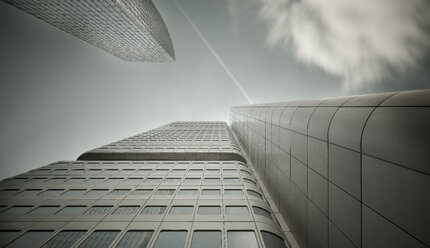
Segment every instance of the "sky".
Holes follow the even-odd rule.
[[[187,120],[229,120],[229,107],[236,105],[248,104],[250,100],[255,103],[286,101],[368,93],[430,88],[429,23],[429,3],[424,0],[321,1],[309,0],[159,0],[153,1],[165,21],[172,39],[176,55],[176,63],[131,63],[123,61],[0,1],[0,171],[0,180],[60,160],[73,160],[86,151],[174,121]]]

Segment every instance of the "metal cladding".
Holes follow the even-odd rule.
[[[175,62],[175,55],[171,39],[164,21],[151,0],[86,0],[78,1],[56,0],[4,0],[8,3],[56,27],[105,51],[123,60],[133,62]]]
[[[274,202],[289,226],[295,238],[301,247],[430,247],[430,160],[430,90],[364,95],[280,103],[240,106],[231,108],[232,128],[253,165],[267,187]]]
[[[278,222],[279,215],[271,207],[260,185],[258,177],[246,162],[227,124],[223,122],[177,122],[98,148],[83,155],[87,160],[69,161],[60,161],[2,181],[0,185],[0,247],[94,247],[185,248],[220,248],[225,247],[284,248],[289,247],[284,230]],[[103,158],[108,152],[113,159],[98,159],[103,152]],[[138,159],[129,157],[130,152],[139,154]]]

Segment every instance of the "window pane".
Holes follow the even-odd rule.
[[[196,189],[181,189],[178,194],[181,195],[196,195],[198,192],[198,190]]]
[[[168,182],[180,182],[182,178],[167,178],[163,181]]]
[[[220,189],[203,189],[202,191],[202,195],[220,195]]]
[[[256,184],[257,183],[252,180],[245,178],[243,178],[243,181],[246,183],[256,185]]]
[[[109,246],[113,241],[119,233],[121,231],[95,231],[78,247],[83,248],[104,248],[109,247]]]
[[[263,216],[269,218],[271,218],[271,216],[270,212],[269,212],[266,210],[262,208],[253,206],[254,207],[252,207],[255,214]]]
[[[2,212],[1,214],[7,214],[18,215],[27,213],[33,206],[14,206]]]
[[[193,235],[191,246],[191,248],[221,248],[222,243],[221,240],[221,231],[195,231]]]
[[[169,214],[192,214],[193,210],[193,206],[173,206],[170,211]]]
[[[131,194],[134,195],[147,195],[151,194],[153,190],[151,189],[137,189]]]
[[[45,191],[40,194],[40,195],[45,196],[54,196],[59,194],[64,191],[63,190],[63,189],[49,189]]]
[[[86,232],[87,231],[79,230],[66,230],[68,231],[63,231],[59,232],[56,236],[49,240],[43,247],[44,248],[69,248],[73,246]]]
[[[224,182],[227,183],[239,183],[240,182],[239,178],[224,178]]]
[[[8,241],[10,240],[17,235],[20,231],[18,230],[1,230],[0,233],[0,246],[4,244]]]
[[[224,192],[225,195],[243,195],[243,190],[239,189],[225,189]]]
[[[85,195],[90,196],[99,196],[104,194],[109,190],[105,189],[94,189],[92,190],[85,194]]]
[[[14,194],[20,190],[17,189],[5,189],[0,191],[0,196],[10,196]]]
[[[5,247],[12,248],[32,248],[37,246],[37,244],[46,239],[52,232],[53,231],[29,231],[15,240],[7,246]]]
[[[146,248],[153,234],[153,231],[147,231],[131,230],[133,231],[128,231],[123,237],[119,243],[116,247],[117,248]]]
[[[71,215],[75,215],[80,213],[87,207],[85,206],[67,206],[58,212],[56,213],[58,214]]]
[[[40,189],[28,189],[23,191],[22,191],[17,194],[17,195],[22,196],[31,196],[35,195],[41,191]]]
[[[129,194],[127,193],[131,190],[127,189],[116,189],[112,191],[107,195],[124,195]]]
[[[187,231],[161,231],[158,237],[154,246],[154,248],[184,248],[186,239],[187,237]]]
[[[199,206],[198,209],[198,214],[219,214],[221,213],[221,209],[220,206]]]
[[[54,212],[58,209],[59,206],[41,206],[37,208],[29,213],[29,214],[42,215],[48,215]]]
[[[257,197],[261,199],[262,199],[262,195],[259,193],[255,191],[251,190],[247,190],[248,194],[248,195]]]
[[[270,232],[262,231],[261,233],[266,247],[277,248],[286,248],[284,241],[279,237],[278,236],[271,233]]]
[[[165,210],[166,210],[166,206],[146,206],[141,213],[142,214],[164,214]]]
[[[121,206],[117,208],[113,213],[114,214],[132,214],[136,213],[139,208],[139,206]]]
[[[76,196],[80,195],[87,190],[83,189],[71,189],[62,194],[64,196]]]
[[[173,195],[175,192],[175,190],[173,189],[160,189],[154,194],[157,195]]]
[[[161,181],[162,178],[148,178],[144,181],[147,182],[157,182]]]
[[[96,214],[105,214],[109,212],[112,207],[113,206],[94,206],[90,208],[86,213],[87,214],[93,215]]]
[[[252,231],[228,231],[227,234],[228,247],[231,248],[244,248],[242,247],[251,248],[258,248],[258,245],[256,237],[254,232]]]
[[[204,182],[220,182],[220,178],[204,178]]]
[[[248,208],[245,206],[226,206],[226,214],[248,214],[249,212],[248,213]]]

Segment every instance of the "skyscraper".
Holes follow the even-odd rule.
[[[13,247],[152,247],[162,248],[171,247],[206,247],[288,247],[283,230],[277,221],[278,213],[272,210],[264,194],[264,189],[250,166],[226,123],[220,122],[177,122],[95,149],[84,154],[76,161],[60,161],[5,180],[0,185],[1,208],[0,217],[0,246]]]
[[[125,61],[140,62],[173,62],[175,58],[172,42],[166,26],[161,16],[154,5],[151,0],[91,0],[77,1],[55,0],[4,0],[8,3],[56,27],[105,51]]]

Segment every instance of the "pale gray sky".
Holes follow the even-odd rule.
[[[177,120],[229,120],[229,106],[247,104],[247,100],[223,67],[211,52],[172,0],[158,0],[154,2],[165,21],[173,41],[177,60],[174,64],[129,63],[122,61],[13,7],[0,2],[0,115],[0,178],[5,178],[59,160],[74,160],[85,151]],[[430,88],[428,71],[419,69],[412,75],[402,75],[402,80],[385,81],[343,93],[342,77],[328,74],[321,67],[305,64],[297,60],[294,52],[279,46],[267,45],[268,24],[256,17],[259,6],[254,4],[247,6],[239,5],[244,11],[233,17],[228,0],[178,0],[178,2],[244,90],[255,103],[293,100],[333,96],[350,93],[394,91],[409,89]]]

